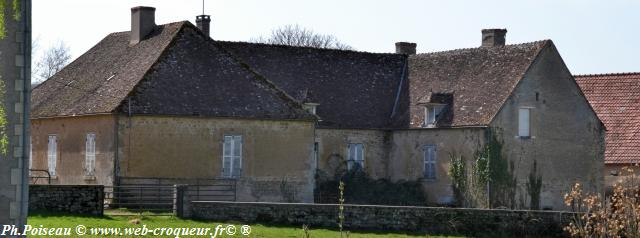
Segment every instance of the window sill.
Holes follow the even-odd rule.
[[[54,175],[49,177],[51,180],[57,180],[58,178],[58,176],[57,175]]]
[[[421,178],[420,180],[423,182],[436,182],[437,180],[437,178]]]
[[[85,176],[82,178],[86,181],[95,181],[96,179],[96,177],[94,176]]]
[[[535,139],[535,136],[515,136],[515,138],[525,140]]]

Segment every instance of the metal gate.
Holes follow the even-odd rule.
[[[124,214],[131,212],[148,212],[151,214],[161,214],[174,213],[177,206],[176,202],[180,200],[187,201],[201,200],[218,201],[236,201],[236,180],[230,179],[187,179],[136,177],[120,177],[118,186],[105,186],[105,208],[116,212],[111,212],[117,215],[119,210]],[[178,186],[185,186],[184,194],[178,194]],[[183,196],[179,200],[178,196]]]

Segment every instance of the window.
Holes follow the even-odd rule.
[[[95,152],[95,134],[93,133],[89,133],[87,135],[86,133],[86,138],[85,165],[85,176],[95,176],[95,168],[96,164],[95,159],[96,161]]]
[[[530,108],[520,108],[518,118],[519,118],[518,129],[518,136],[522,138],[529,138],[530,136]]]
[[[424,154],[424,178],[429,179],[436,179],[436,146],[434,145],[426,145],[423,152]]]
[[[51,176],[56,176],[56,172],[57,152],[57,136],[55,135],[49,135],[48,138],[48,151],[47,155],[48,161],[48,170]]]
[[[316,114],[316,109],[319,104],[317,103],[304,103],[303,106],[304,109],[308,111],[308,112],[312,114]]]
[[[352,143],[348,144],[348,153],[347,168],[348,170],[357,169],[355,168],[363,169],[364,167],[363,145],[364,144],[358,143]]]
[[[238,177],[241,175],[242,161],[242,137],[239,135],[224,135],[223,150],[223,169],[222,171],[223,177]]]
[[[439,118],[440,114],[442,111],[444,107],[444,105],[438,104],[434,105],[429,105],[425,107],[425,116],[424,127],[435,127],[435,125]]]

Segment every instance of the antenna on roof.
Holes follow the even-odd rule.
[[[204,7],[205,0],[202,0],[202,15],[204,15],[204,9],[205,5]]]

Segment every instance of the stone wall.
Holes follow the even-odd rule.
[[[570,221],[573,214],[565,212],[544,211],[500,210],[453,208],[417,207],[356,205],[344,205],[345,225],[346,230],[393,231],[438,234],[499,234],[519,237],[524,235],[531,236],[563,236],[562,226]],[[268,203],[224,202],[194,201],[190,204],[192,218],[219,221],[234,221],[246,223],[270,223],[299,226],[306,224],[314,228],[324,227],[329,228],[337,228],[339,206],[335,204],[314,204]]]
[[[29,188],[29,212],[57,212],[94,215],[103,215],[104,193],[104,186],[100,185],[31,185]]]

